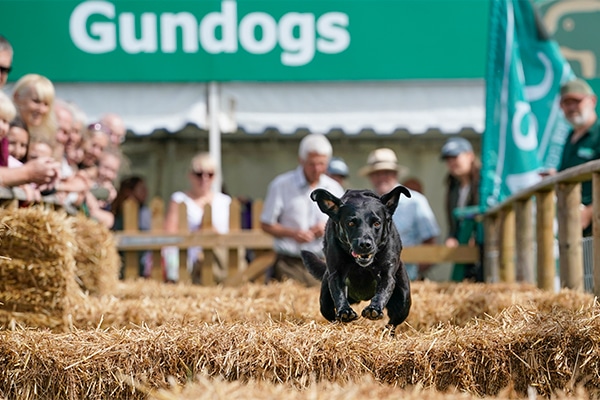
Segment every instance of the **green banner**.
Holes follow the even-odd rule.
[[[0,33],[8,38],[15,47],[14,71],[9,78],[13,81],[25,73],[34,72],[42,74],[57,82],[87,81],[92,82],[230,81],[235,80],[257,81],[362,80],[484,78],[485,56],[488,2],[480,0],[164,0],[75,1],[71,0],[1,0],[0,5]]]
[[[486,124],[482,147],[481,205],[485,208],[497,204],[512,194],[541,180],[539,173],[543,168],[553,168],[558,165],[569,128],[559,107],[559,91],[561,83],[572,78],[573,74],[570,67],[561,54],[556,43],[548,38],[529,0],[493,0],[490,12],[488,64],[486,78]]]

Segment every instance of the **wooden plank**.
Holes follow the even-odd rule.
[[[506,207],[501,214],[502,229],[501,234],[500,269],[500,277],[503,282],[513,283],[516,281],[515,258],[515,212],[513,208]]]
[[[267,252],[269,253],[262,254],[256,257],[249,265],[247,269],[233,276],[227,278],[224,282],[224,286],[238,286],[242,284],[253,280],[264,274],[267,269],[272,265],[275,259],[275,256],[273,252]]]
[[[581,204],[581,183],[561,183],[557,185],[557,213],[558,221],[559,257],[559,268],[561,287],[569,288],[575,290],[584,291],[584,280],[581,217],[580,203]]]
[[[401,256],[402,261],[406,263],[441,263],[445,262],[468,263],[475,263],[479,261],[479,248],[472,246],[460,246],[452,248],[441,245],[418,245],[420,246],[408,247],[403,248]]]
[[[160,197],[155,197],[150,201],[149,206],[151,217],[151,232],[161,232],[163,228],[165,213],[165,207],[164,202]],[[151,279],[160,281],[164,280],[161,249],[156,249],[152,251],[152,267],[150,275]]]
[[[261,230],[260,216],[262,212],[263,206],[263,201],[261,200],[254,200],[251,207],[252,224],[251,227],[252,230]]]
[[[234,198],[231,203],[229,213],[229,227],[230,231],[242,230],[242,221],[241,204],[238,199]]]
[[[179,282],[191,283],[191,277],[187,267],[187,247],[183,248],[180,246],[178,246],[180,250],[179,253]],[[178,229],[180,234],[189,236],[190,234],[187,217],[187,208],[184,202],[183,202],[178,205]]]
[[[531,199],[520,200],[515,203],[515,212],[516,230],[515,234],[516,258],[516,267],[517,265],[516,275],[517,281],[535,284],[534,237],[533,210],[533,200]]]
[[[134,233],[139,231],[139,223],[138,219],[139,215],[139,206],[137,202],[131,198],[125,200],[122,205],[123,209],[123,224],[124,232]],[[124,259],[124,279],[136,279],[139,275],[139,256],[137,251],[126,251]]]
[[[499,266],[500,262],[499,239],[500,236],[498,227],[499,223],[499,219],[498,214],[490,214],[485,216],[484,221],[485,238],[484,247],[484,280],[488,283],[496,283],[500,281]]]
[[[119,250],[158,250],[163,247],[172,245],[184,249],[196,246],[200,246],[205,248],[226,247],[228,248],[241,246],[253,249],[270,249],[273,245],[273,237],[265,233],[248,230],[242,230],[222,235],[214,232],[199,232],[180,234],[172,234],[151,232],[119,233],[115,234],[117,241]]]
[[[545,290],[554,291],[555,281],[554,232],[553,234],[554,209],[554,191],[550,192],[541,192],[536,195],[537,210],[536,211],[536,227],[537,249],[538,281],[538,287]]]

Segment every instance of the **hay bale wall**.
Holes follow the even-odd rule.
[[[11,398],[30,399],[34,390],[43,398],[105,398],[142,399],[160,389],[183,387],[200,376],[245,384],[253,381],[303,392],[322,382],[331,382],[347,389],[367,378],[402,396],[402,389],[422,388],[430,393],[466,393],[472,396],[498,396],[502,398],[526,398],[531,387],[544,396],[587,390],[593,396],[600,396],[600,315],[597,303],[590,295],[568,291],[557,294],[543,292],[529,286],[468,284],[438,285],[428,282],[414,284],[414,305],[408,322],[399,327],[396,339],[383,334],[384,321],[375,322],[362,319],[348,324],[329,324],[318,314],[318,289],[301,287],[290,282],[266,286],[249,284],[239,288],[206,288],[139,281],[121,284],[112,296],[91,297],[74,310],[73,330],[67,334],[36,330],[0,331],[0,370],[3,375],[0,392]],[[429,319],[419,320],[428,314],[438,317]],[[481,299],[481,293],[486,293],[487,301]]]

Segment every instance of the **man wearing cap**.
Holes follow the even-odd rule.
[[[276,280],[292,279],[309,286],[321,285],[319,281],[310,275],[304,266],[299,254],[303,249],[323,256],[323,235],[328,216],[320,211],[319,207],[310,197],[311,192],[318,188],[325,189],[340,198],[344,192],[343,188],[334,180],[325,174],[332,154],[332,146],[323,134],[308,134],[300,143],[298,154],[299,165],[295,169],[279,175],[269,184],[260,219],[262,230],[274,237],[274,248],[276,255],[276,260],[268,272],[269,278]]]
[[[581,79],[575,79],[564,84],[560,91],[560,105],[568,122],[573,126],[564,147],[561,162],[558,169],[560,171],[600,158],[600,125],[596,114],[597,97],[586,81]],[[591,225],[593,213],[592,208],[592,185],[591,181],[582,182],[582,208],[581,215],[583,232],[584,236],[590,236],[592,231]]]
[[[345,182],[349,175],[349,169],[347,165],[343,159],[338,157],[332,157],[329,163],[327,171],[327,175],[338,182],[344,188]]]
[[[483,240],[479,237],[482,233],[480,224],[472,219],[462,219],[457,217],[456,211],[462,208],[479,205],[479,187],[481,164],[474,152],[471,144],[467,139],[460,137],[451,137],[443,145],[439,156],[445,163],[448,173],[446,180],[446,212],[448,227],[448,235],[444,244],[449,247],[456,247],[460,244],[482,245]],[[467,264],[459,263],[454,265],[451,277],[453,281],[473,280],[483,282],[483,272],[482,263],[475,264]]]
[[[418,192],[411,190],[411,198],[402,198],[393,216],[393,220],[399,232],[404,247],[408,247],[423,244],[434,244],[440,233],[440,229],[429,203],[425,196]],[[367,165],[359,170],[359,175],[368,177],[376,193],[380,196],[390,191],[399,184],[399,176],[404,176],[409,170],[405,167],[399,165],[394,150],[387,148],[378,148],[370,153],[367,160]],[[411,280],[416,280],[422,278],[422,274],[428,269],[429,265],[404,264]]]

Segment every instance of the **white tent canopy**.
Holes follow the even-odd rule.
[[[116,112],[122,116],[128,128],[138,135],[147,135],[158,129],[165,129],[171,132],[177,132],[190,123],[205,129],[207,122],[207,85],[202,83],[187,83],[183,84],[161,83],[144,84],[118,83],[56,83],[55,88],[58,97],[78,105],[86,114],[91,122],[99,118],[107,112]]]
[[[397,130],[404,130],[414,134],[422,134],[433,128],[444,133],[456,133],[466,128],[483,133],[485,117],[485,97],[483,80],[444,80],[438,81],[342,82],[336,83],[325,82],[293,83],[234,82],[218,83],[211,93],[219,97],[214,104],[219,106],[218,128],[223,132],[235,131],[238,127],[250,134],[261,134],[267,129],[275,129],[284,134],[291,134],[300,128],[314,132],[328,132],[337,128],[351,136],[370,129],[378,134],[390,134]],[[92,121],[107,112],[116,112],[122,115],[128,128],[137,135],[147,135],[158,129],[176,132],[191,123],[202,129],[209,129],[207,83],[154,83],[150,84],[114,83],[56,83],[57,97],[76,103]]]
[[[372,130],[378,134],[390,134],[399,128],[414,134],[421,134],[430,129],[436,129],[444,133],[456,133],[464,129],[472,129],[477,132],[482,132],[484,128],[485,105],[484,80],[439,81],[414,81],[315,83],[221,83],[220,88],[222,117],[227,115],[229,122],[234,122],[247,133],[262,133],[265,129],[273,128],[284,134],[291,134],[301,127],[313,132],[328,132],[333,129],[339,129],[349,135],[357,134],[366,129]],[[223,129],[223,118],[219,119]]]

